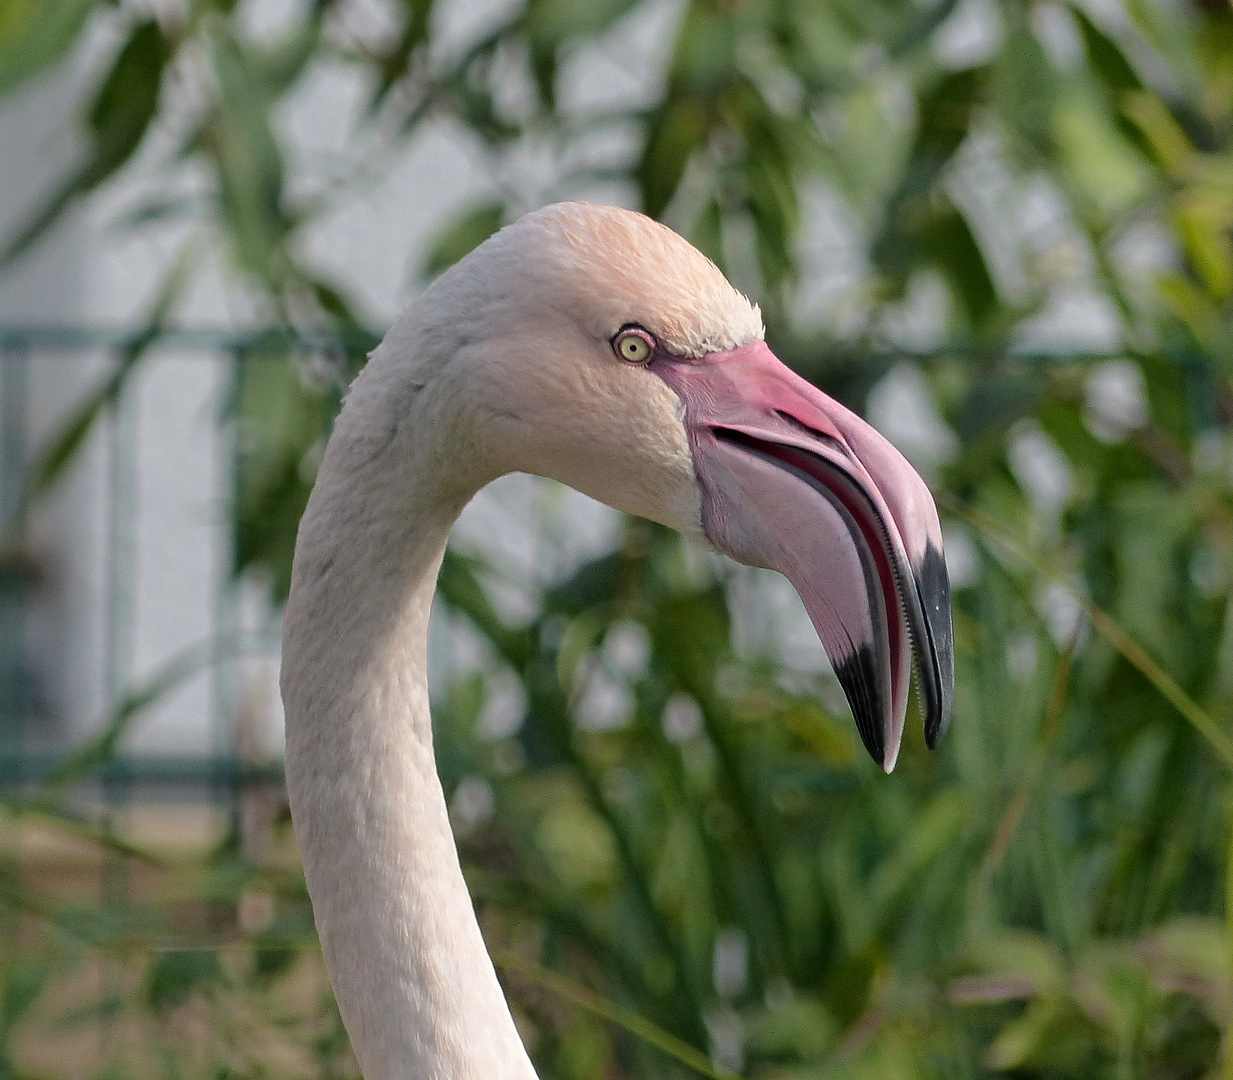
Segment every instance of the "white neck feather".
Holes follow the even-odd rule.
[[[434,760],[426,672],[426,641],[432,594],[450,527],[470,496],[489,478],[454,445],[467,436],[451,428],[450,396],[434,379],[426,389],[411,363],[388,349],[380,350],[353,388],[335,430],[301,527],[284,627],[282,687],[287,729],[286,766],[289,797],[324,956],[344,1021],[366,1080],[535,1080],[486,950],[460,868]]]

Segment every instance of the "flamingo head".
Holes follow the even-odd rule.
[[[896,761],[904,724],[913,653],[928,746],[934,746],[949,723],[954,685],[949,585],[936,506],[926,485],[902,455],[868,423],[785,367],[766,346],[761,315],[704,256],[673,231],[635,212],[570,202],[529,214],[491,238],[430,286],[436,322],[415,332],[450,337],[437,353],[459,357],[470,395],[468,449],[488,458],[491,473],[522,471],[550,476],[622,510],[650,518],[705,541],[738,562],[777,569],[796,587],[846,695],[865,747],[887,772]],[[473,378],[472,364],[483,364],[483,378]]]

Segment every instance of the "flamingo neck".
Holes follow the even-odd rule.
[[[337,423],[300,529],[284,625],[282,687],[286,718],[286,771],[290,804],[327,970],[358,1061],[368,1080],[535,1080],[487,952],[463,878],[434,761],[426,672],[428,616],[448,533],[460,510],[487,477],[460,475],[449,420],[445,394],[410,377],[405,367],[380,350],[355,385]]]

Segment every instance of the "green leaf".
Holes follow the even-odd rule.
[[[1139,129],[1160,165],[1173,177],[1184,179],[1195,153],[1191,140],[1182,126],[1159,97],[1147,91],[1127,91],[1121,98],[1121,110]]]
[[[62,59],[77,39],[89,15],[100,0],[0,0],[0,97]]]
[[[890,856],[882,861],[867,890],[872,908],[883,915],[905,900],[911,886],[946,849],[960,837],[969,819],[963,794],[952,789],[938,794],[931,803],[919,810],[917,818]]]
[[[0,1048],[6,1045],[13,1028],[18,1021],[38,998],[50,974],[46,963],[35,963],[31,961],[20,961],[7,966],[4,979],[0,987]]]
[[[495,964],[504,971],[514,973],[572,1004],[625,1029],[655,1047],[664,1054],[702,1075],[717,1080],[738,1080],[735,1074],[716,1066],[709,1058],[673,1034],[660,1028],[639,1014],[610,1002],[568,978],[530,962],[510,951],[503,951],[495,957]]]
[[[89,110],[88,124],[94,139],[94,155],[80,182],[87,188],[93,187],[117,170],[137,148],[156,112],[164,68],[169,58],[169,51],[158,22],[148,21],[138,25],[121,51]]]
[[[411,60],[428,39],[429,25],[435,0],[402,0],[401,5],[406,20],[401,34],[395,45],[379,57],[380,81],[372,99],[374,103],[379,102],[394,84],[408,73]]]
[[[223,981],[224,976],[216,950],[171,950],[157,956],[147,976],[144,996],[146,1005],[156,1014],[165,1012],[183,1003],[196,993]]]
[[[1048,1000],[1041,1002],[1033,1002],[1021,1016],[1005,1025],[990,1045],[986,1057],[988,1066],[997,1070],[1012,1070],[1030,1061],[1040,1048],[1054,1033],[1062,1014],[1063,1006],[1059,1000]]]
[[[942,269],[974,327],[980,327],[991,321],[998,312],[998,293],[984,255],[965,217],[947,200],[922,232],[921,239],[924,253],[932,254],[934,261]]]
[[[703,144],[707,134],[707,121],[703,109],[693,99],[682,99],[667,105],[652,116],[642,158],[635,173],[640,187],[643,212],[653,217],[660,216],[676,192],[690,159]]]
[[[556,111],[556,87],[558,68],[558,50],[555,45],[533,36],[529,53],[530,67],[541,104],[549,114]]]
[[[1032,154],[1049,155],[1056,81],[1049,59],[1036,36],[1028,26],[1021,24],[1014,29],[994,66],[993,95],[1001,121],[1024,141]]]
[[[1125,91],[1143,90],[1143,83],[1117,43],[1100,29],[1095,24],[1078,4],[1071,6],[1068,10],[1078,24],[1089,59],[1098,77],[1118,100]]]
[[[90,143],[88,155],[78,168],[44,203],[23,228],[0,249],[0,268],[26,251],[57,221],[64,210],[75,198],[94,189],[125,164],[138,147],[156,113],[163,72],[170,55],[157,21],[147,21],[137,25],[120,51],[110,72],[97,93],[87,115]]]
[[[573,37],[591,37],[607,29],[634,6],[635,0],[529,0],[524,17],[524,25],[529,36],[539,42],[555,45]]]
[[[986,69],[974,68],[950,74],[938,81],[920,100],[917,134],[907,173],[916,184],[930,184],[970,131],[972,115],[987,89]]]
[[[1043,935],[1020,931],[1008,930],[996,932],[978,941],[968,952],[974,973],[952,983],[949,993],[952,1000],[962,1004],[973,1004],[1019,1000],[1056,995],[1065,992],[1068,975],[1065,958],[1057,946]]]
[[[830,765],[849,768],[856,760],[856,749],[846,727],[817,703],[805,697],[790,700],[777,720],[806,743],[814,756]]]
[[[247,354],[241,361],[233,415],[240,441],[236,475],[235,572],[258,567],[268,575],[276,598],[284,598],[288,591],[297,524],[307,502],[315,472],[315,455],[323,445],[337,402],[337,387],[322,381],[316,384],[286,353]]]
[[[796,69],[809,84],[821,87],[846,74],[850,63],[854,41],[834,9],[830,4],[798,3],[785,6],[785,36],[793,49]]]
[[[268,47],[250,49],[253,79],[260,84],[267,97],[272,98],[282,95],[296,82],[308,64],[320,54],[320,40],[323,20],[318,9],[281,39]]]
[[[935,30],[951,16],[958,4],[958,0],[938,0],[914,21],[909,24],[907,28],[888,48],[889,55],[899,57],[908,53],[929,39]]]
[[[1100,219],[1112,219],[1140,201],[1156,183],[1157,175],[1135,149],[1148,146],[1142,134],[1121,112],[1112,115],[1086,95],[1064,93],[1060,98],[1054,116],[1054,137],[1058,151],[1058,161],[1067,171],[1079,194],[1086,197]],[[1127,138],[1129,129],[1134,138]]]
[[[1130,121],[1123,112],[1127,97],[1144,91],[1144,84],[1118,43],[1100,29],[1076,4],[1070,9],[1079,26],[1092,68],[1107,93],[1114,111],[1114,119],[1119,131],[1140,153],[1150,154],[1151,147],[1138,125]]]
[[[738,33],[733,13],[708,4],[694,2],[687,10],[678,39],[670,75],[673,88],[697,95],[712,95],[733,78],[737,71]]]
[[[201,142],[214,159],[220,184],[220,209],[238,264],[268,286],[279,287],[293,275],[283,244],[292,223],[283,213],[283,166],[281,153],[271,127],[270,115],[273,99],[270,89],[261,82],[258,61],[230,37],[219,33],[212,42],[213,67],[219,86],[219,105],[215,115],[202,131]]]
[[[425,259],[423,273],[426,278],[435,277],[458,261],[497,231],[502,225],[505,214],[505,207],[499,203],[490,203],[466,212],[461,218],[449,226],[437,237]]]
[[[915,138],[896,190],[887,202],[882,230],[875,238],[871,250],[875,264],[895,286],[891,295],[898,295],[914,266],[929,259],[930,249],[926,240],[928,224],[935,220],[938,210],[932,201],[935,186],[941,174],[968,133],[974,111],[987,90],[986,70],[970,69],[945,76],[923,96],[919,105],[919,120]],[[951,239],[962,242],[956,233]]]
[[[723,211],[717,198],[710,198],[698,214],[688,235],[690,241],[723,271],[725,264],[723,237],[724,233]]]

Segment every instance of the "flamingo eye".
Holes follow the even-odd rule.
[[[628,363],[638,365],[644,364],[654,357],[655,340],[648,332],[638,327],[629,327],[620,331],[612,340],[612,347],[618,357]]]

